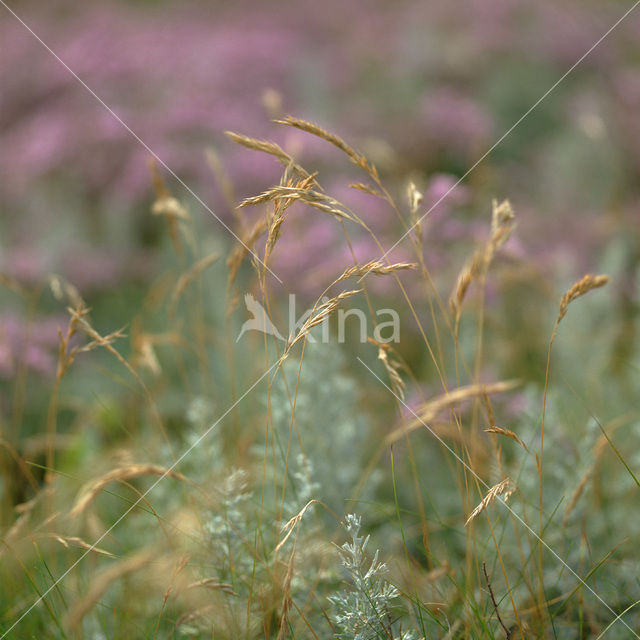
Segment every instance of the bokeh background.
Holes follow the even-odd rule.
[[[188,534],[171,549],[191,553],[194,581],[228,569],[242,596],[229,610],[229,639],[242,636],[233,626],[246,615],[260,635],[264,620],[280,620],[281,591],[269,574],[283,523],[315,496],[341,517],[353,508],[365,511],[386,558],[415,558],[423,603],[449,602],[445,622],[460,620],[470,638],[478,599],[493,620],[474,537],[463,523],[479,500],[465,471],[421,429],[394,448],[396,477],[384,443],[411,420],[410,410],[465,384],[518,380],[516,391],[433,410],[434,426],[491,485],[508,473],[519,489],[512,502],[537,529],[538,504],[551,525],[544,539],[584,577],[598,571],[597,590],[638,629],[637,485],[640,433],[636,412],[640,355],[636,338],[640,292],[640,8],[593,48],[632,5],[632,0],[448,0],[90,1],[6,0],[31,31],[1,3],[0,14],[0,524],[6,549],[0,571],[2,624],[7,629],[31,604],[79,555],[62,540],[101,540],[121,557],[162,540],[164,528],[138,508],[112,530],[140,493],[97,492],[84,520],[66,513],[96,476],[145,464],[174,465],[177,452],[191,452],[178,468],[200,489],[178,491],[168,478],[153,493],[153,508]],[[244,399],[243,394],[280,354],[257,334],[235,339],[247,315],[241,299],[246,291],[267,298],[277,323],[287,320],[288,295],[295,292],[300,315],[348,265],[381,257],[370,236],[349,226],[349,243],[336,219],[296,204],[288,210],[269,265],[284,283],[269,277],[260,285],[248,259],[230,288],[225,258],[239,246],[217,217],[242,237],[269,207],[236,208],[236,203],[279,183],[283,169],[274,158],[234,144],[225,131],[276,141],[373,230],[385,248],[396,244],[410,218],[406,187],[411,180],[423,195],[422,257],[429,273],[402,271],[406,300],[392,278],[367,278],[373,308],[393,308],[400,313],[402,341],[389,356],[406,396],[402,407],[361,364],[389,379],[373,344],[305,345],[303,368],[292,354],[279,374]],[[566,618],[553,635],[581,638],[583,595],[555,557],[540,562],[540,573],[521,557],[520,541],[507,528],[499,549],[519,587],[518,608],[531,612],[528,571],[546,587],[546,596]],[[130,622],[106,621],[98,607],[83,622],[87,638],[153,637],[169,570],[160,569],[135,587],[104,595],[104,612],[129,611]],[[493,261],[485,287],[474,282],[465,300],[459,333],[453,334],[447,301],[465,264],[488,239],[493,199],[511,201],[518,226]],[[331,562],[336,523],[324,511],[299,547],[308,552],[295,576],[310,575],[314,623],[332,638],[325,596],[340,585],[339,572],[321,574]],[[274,122],[286,113],[318,123],[348,141],[375,164],[398,209],[349,184],[372,180],[326,141]],[[587,272],[609,274],[611,283],[572,305],[553,345],[550,387],[545,386],[546,354],[561,295]],[[157,198],[147,145],[180,179],[159,167],[167,187],[190,214],[179,233],[152,209]],[[98,573],[87,560],[63,584],[70,602],[80,602]],[[504,453],[482,430],[496,420],[530,448]],[[465,588],[431,587],[432,559],[453,570]],[[19,633],[43,638],[52,626],[43,609],[25,618]],[[192,600],[172,607],[161,628],[174,630],[201,605]],[[65,281],[76,287],[90,311],[90,326],[74,325],[66,307],[79,299]],[[247,607],[261,579],[275,595],[262,612]],[[267,559],[257,580],[238,531]],[[405,237],[388,257],[414,262],[418,244]],[[544,474],[536,466],[543,399],[546,403]],[[594,638],[612,619],[596,601],[592,609]],[[183,634],[210,638],[221,616],[214,610],[208,625]],[[68,622],[68,606],[57,590],[49,600]],[[133,135],[71,74],[70,69],[131,129]],[[396,527],[400,512],[409,524],[404,548]],[[194,276],[193,265],[213,254],[221,257]],[[70,327],[68,350],[61,353],[59,331]],[[538,473],[545,476],[544,506],[538,499]],[[608,450],[603,424],[620,449]],[[493,549],[488,533],[477,549]],[[497,571],[495,593],[506,592]],[[65,369],[68,352],[79,358]],[[555,86],[592,47],[589,55]],[[263,256],[264,235],[255,246]]]
[[[277,182],[281,169],[271,158],[233,145],[224,134],[225,129],[275,140],[320,174],[325,190],[351,205],[390,247],[403,231],[397,220],[378,200],[347,186],[363,178],[326,143],[271,122],[287,112],[319,123],[344,137],[375,161],[392,193],[401,201],[409,178],[425,193],[424,211],[440,199],[467,171],[629,8],[629,3],[568,0],[527,3],[505,0],[358,2],[301,0],[296,2],[56,2],[25,2],[10,4],[37,35],[228,224],[234,226],[232,208],[204,153],[213,150],[239,199],[259,192]],[[148,166],[149,154],[4,6],[0,12],[0,226],[0,270],[28,287],[44,282],[51,271],[65,276],[92,305],[112,311],[114,322],[128,319],[127,311],[157,275],[168,247],[165,230],[149,212],[154,195]],[[543,275],[573,280],[615,259],[617,292],[625,315],[635,310],[630,295],[639,257],[637,234],[640,181],[640,15],[632,13],[427,216],[425,261],[434,272],[457,273],[461,256],[485,233],[492,198],[510,198],[518,217],[519,229],[504,251],[519,262],[530,260]],[[325,218],[290,215],[274,265],[289,289],[313,299],[350,258],[338,228]],[[41,308],[27,324],[24,311],[6,303],[1,311],[0,374],[9,379],[23,360],[35,374],[51,374],[56,359],[58,316]],[[231,236],[180,184],[168,183],[189,205],[204,238],[225,250],[232,246]],[[365,239],[354,247],[359,259],[373,259],[379,252]],[[528,310],[515,304],[514,314],[526,325]],[[402,244],[393,255],[403,257]]]

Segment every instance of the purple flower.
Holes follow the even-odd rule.
[[[51,316],[30,321],[11,313],[0,314],[0,375],[11,378],[15,373],[19,363],[23,362],[29,369],[41,375],[52,375],[55,371],[58,343],[58,328],[64,329],[67,323],[66,319],[56,316]]]
[[[453,89],[445,87],[424,94],[421,112],[424,135],[444,149],[468,155],[487,142],[492,132],[492,121],[481,105],[468,97]]]

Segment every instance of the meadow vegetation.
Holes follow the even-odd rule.
[[[207,228],[190,199],[151,165],[156,195],[149,214],[164,244],[163,259],[147,289],[136,288],[136,304],[124,304],[117,292],[89,301],[62,275],[31,285],[3,275],[2,303],[33,319],[44,311],[61,319],[53,376],[37,377],[23,359],[3,389],[0,630],[6,638],[308,638],[329,639],[634,638],[640,628],[637,496],[640,442],[636,380],[640,360],[629,301],[638,295],[635,277],[621,287],[623,274],[636,273],[626,233],[613,234],[591,275],[554,274],[512,248],[518,236],[518,215],[503,192],[468,215],[483,222],[483,234],[461,234],[435,269],[429,257],[440,241],[430,224],[419,178],[406,176],[389,187],[374,161],[338,136],[304,120],[286,116],[272,126],[293,128],[339,150],[347,186],[396,222],[402,242],[393,252],[379,237],[380,215],[370,216],[366,204],[356,209],[324,188],[322,174],[276,143],[230,133],[246,154],[265,154],[282,171],[278,184],[263,183],[260,193],[228,202],[239,243]],[[236,340],[246,316],[242,296],[252,291],[276,326],[286,326],[287,289],[277,281],[287,227],[321,217],[338,231],[348,260],[317,260],[316,287],[304,289],[311,313],[296,333],[280,339],[253,331]],[[342,308],[362,308],[370,318],[368,342],[360,343],[354,326],[344,342],[315,340],[326,326],[336,338],[336,313]],[[399,343],[383,343],[372,337],[378,307],[394,307],[402,318]],[[223,158],[209,155],[214,177],[231,199]],[[39,329],[30,321],[21,346],[27,352]]]

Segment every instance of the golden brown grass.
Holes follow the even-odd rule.
[[[466,521],[464,526],[467,526],[477,517],[495,500],[501,495],[506,502],[515,490],[515,486],[510,478],[507,477],[497,484],[491,487],[485,496],[475,509],[472,512]]]
[[[131,464],[125,467],[116,468],[93,481],[82,490],[70,512],[70,516],[78,516],[89,506],[107,485],[115,481],[124,481],[143,476],[153,475],[164,477],[170,477],[184,481],[187,479],[181,474],[172,470],[157,465],[149,464]]]
[[[509,429],[494,426],[483,430],[487,433],[491,433],[501,435],[506,437],[512,440],[520,445],[526,451],[528,451],[526,444],[522,441],[518,435]]]
[[[492,262],[515,228],[514,213],[508,201],[493,203],[488,239],[464,264],[449,299],[448,312],[425,265],[421,218],[422,194],[414,182],[408,182],[404,206],[398,206],[383,185],[375,165],[345,140],[310,122],[288,116],[277,121],[328,141],[365,172],[372,184],[352,183],[351,187],[387,201],[404,226],[411,225],[412,261],[392,263],[382,257],[335,266],[340,275],[325,287],[301,329],[283,344],[264,337],[265,370],[275,355],[280,366],[298,343],[302,344],[296,379],[288,379],[288,367],[278,367],[266,380],[266,411],[260,416],[233,415],[233,429],[225,432],[226,456],[249,466],[251,445],[264,438],[262,469],[252,470],[259,485],[257,530],[249,535],[230,522],[229,529],[254,563],[250,575],[237,575],[237,558],[231,558],[229,581],[207,575],[190,555],[204,530],[199,500],[218,515],[224,509],[207,494],[212,487],[194,487],[183,475],[162,463],[122,463],[83,486],[70,510],[96,537],[108,531],[95,499],[114,481],[130,489],[167,538],[167,549],[144,544],[142,549],[119,560],[107,544],[99,549],[72,532],[55,533],[62,511],[49,510],[37,533],[32,526],[39,502],[26,503],[4,539],[7,547],[20,537],[52,539],[68,552],[76,548],[104,556],[111,566],[91,574],[88,591],[65,610],[64,628],[79,635],[83,622],[115,583],[138,572],[158,579],[160,610],[155,630],[158,637],[167,605],[175,605],[174,627],[211,620],[237,631],[242,611],[245,636],[315,637],[310,612],[330,618],[318,577],[307,578],[311,586],[305,601],[295,595],[294,584],[304,573],[303,525],[320,522],[309,509],[320,501],[311,498],[291,519],[284,509],[291,481],[290,456],[295,438],[303,452],[307,435],[299,427],[296,413],[307,338],[356,293],[362,293],[374,323],[374,301],[364,278],[370,274],[394,278],[416,324],[411,350],[424,349],[429,369],[402,344],[391,346],[368,337],[390,382],[389,413],[378,421],[380,449],[374,452],[345,508],[352,509],[374,466],[387,473],[383,454],[390,450],[398,467],[393,469],[394,503],[378,505],[385,523],[396,511],[400,554],[392,561],[393,575],[412,611],[428,610],[437,620],[443,611],[455,618],[446,636],[482,637],[496,620],[477,618],[489,584],[496,616],[498,609],[484,564],[485,555],[491,554],[504,600],[512,602],[511,629],[499,619],[506,634],[526,637],[527,629],[542,628],[549,604],[542,589],[535,593],[535,572],[529,565],[521,532],[498,531],[502,521],[490,506],[499,498],[508,500],[517,488],[505,471],[497,440],[508,438],[529,454],[530,450],[517,432],[500,426],[500,402],[493,408],[490,398],[513,391],[522,384],[518,381],[481,382],[485,367],[494,365],[482,352],[484,299],[478,303],[476,348],[470,365],[457,339],[460,320],[471,286],[484,290]],[[69,304],[70,320],[65,334],[61,332],[58,369],[47,420],[47,485],[52,485],[59,385],[78,355],[100,348],[108,351],[142,388],[157,427],[169,441],[155,404],[166,390],[161,343],[177,355],[175,370],[194,396],[200,387],[189,378],[184,352],[194,351],[204,379],[208,374],[207,349],[218,339],[217,328],[196,327],[192,336],[181,316],[194,317],[195,282],[217,261],[217,255],[201,255],[188,210],[170,192],[156,168],[152,167],[157,196],[151,213],[164,218],[180,265],[159,289],[158,298],[167,308],[171,327],[166,331],[150,332],[140,317],[131,323],[131,357],[114,348],[117,340],[124,337],[123,328],[102,336],[91,323],[87,306],[73,286],[56,277],[50,284],[55,296]],[[231,140],[247,148],[272,156],[284,166],[281,183],[235,205],[233,185],[227,180],[220,159],[210,150],[208,160],[233,210],[243,246],[234,246],[227,259],[227,331],[231,334],[239,287],[247,285],[240,267],[253,250],[264,257],[263,267],[253,260],[259,288],[269,314],[271,293],[265,269],[287,224],[287,209],[296,202],[327,214],[342,229],[347,247],[352,249],[351,222],[377,240],[366,219],[323,191],[317,174],[300,166],[290,152],[273,143],[230,133]],[[438,470],[449,470],[462,504],[444,523],[435,522],[422,500],[431,480],[418,455],[429,434],[415,433],[424,424],[451,443],[457,460],[449,459]],[[186,503],[168,517],[131,481],[148,476],[180,480]],[[607,276],[585,276],[563,295],[549,347],[540,451],[536,453],[540,483],[540,517],[542,522],[542,446],[551,343],[573,300],[607,283]],[[290,420],[288,437],[276,442],[271,389],[280,378],[285,388]],[[565,526],[598,466],[606,442],[602,437],[593,452],[593,463],[579,481],[564,511]],[[465,532],[463,557],[436,556],[445,527]],[[419,392],[426,378],[440,381],[443,390],[419,401],[413,418],[403,409],[408,390]],[[402,282],[421,276],[429,314],[417,312]],[[502,546],[503,535],[512,535],[520,551],[521,567],[509,566]],[[0,441],[36,492],[37,483],[21,452]],[[363,278],[361,289],[343,291],[326,300],[322,296],[334,286],[353,277]],[[229,341],[226,366],[232,379],[237,374],[233,343]],[[483,493],[480,477],[498,473],[503,479]],[[514,594],[514,575],[530,596],[519,601]],[[250,226],[248,206],[260,207],[259,218]],[[0,277],[0,283],[20,293],[19,283]],[[252,368],[260,360],[253,345],[248,356]],[[206,477],[213,487],[221,478],[212,473]],[[485,524],[490,532],[483,539],[477,533]],[[285,559],[278,558],[288,543],[292,547]],[[524,612],[535,620],[530,624],[519,619]],[[540,585],[545,574],[540,553]],[[331,560],[326,558],[317,570],[319,574]],[[484,496],[474,508],[476,492]],[[85,342],[78,345],[78,334],[84,334]],[[385,404],[376,390],[376,403]],[[435,596],[425,603],[427,592]]]

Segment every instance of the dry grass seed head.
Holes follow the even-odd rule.
[[[407,197],[409,204],[409,208],[412,219],[413,220],[417,218],[419,208],[423,201],[423,194],[418,190],[416,186],[413,182],[409,182],[407,189]]]
[[[247,198],[240,203],[239,207],[253,206],[279,199],[287,199],[291,201],[298,200],[314,208],[329,214],[341,220],[345,219],[357,222],[356,218],[345,210],[344,205],[335,199],[321,192],[308,188],[303,188],[296,186],[284,186],[280,185],[269,189],[261,194],[253,197]]]
[[[512,380],[486,384],[475,384],[454,389],[430,401],[423,403],[413,412],[417,417],[407,425],[390,433],[384,440],[388,443],[392,443],[409,432],[423,426],[434,418],[442,411],[452,408],[465,399],[478,397],[511,391],[521,384],[519,380]]]
[[[301,176],[305,177],[309,175],[305,169],[296,163],[292,157],[288,154],[278,145],[269,141],[258,140],[250,137],[226,131],[226,135],[234,142],[247,148],[271,155],[280,161],[286,167],[290,167]]]
[[[463,301],[473,280],[485,274],[496,252],[507,241],[515,227],[513,210],[508,200],[499,203],[494,199],[492,211],[491,234],[486,246],[480,251],[475,252],[472,259],[464,267],[458,277],[454,290],[449,299],[449,307],[457,326],[459,322]]]
[[[66,548],[73,546],[103,555],[111,557],[116,557],[112,553],[90,544],[78,537],[74,536],[64,536],[52,533],[46,535],[56,540]]]
[[[333,282],[335,284],[354,276],[363,276],[371,273],[375,275],[388,275],[401,270],[411,270],[415,269],[417,265],[414,263],[398,263],[386,265],[378,261],[371,261],[361,266],[354,266],[346,269],[340,277]]]
[[[310,506],[320,501],[312,499],[293,517],[286,523],[282,527],[281,532],[287,532],[285,536],[276,547],[274,551],[277,554],[284,545],[295,529],[295,528],[301,521],[305,513]]]
[[[369,185],[361,183],[350,183],[349,187],[379,198],[385,199],[385,196],[380,191]]]
[[[377,181],[380,179],[377,170],[373,164],[368,162],[365,156],[355,150],[340,137],[331,133],[319,126],[310,122],[290,116],[276,121],[276,123],[294,127],[325,140],[345,153],[351,160],[355,164],[363,169]]]
[[[419,209],[423,201],[423,194],[419,191],[414,183],[410,181],[407,187],[407,197],[409,205],[409,209],[412,226],[411,228],[414,232],[415,237],[420,241],[421,241],[423,233],[422,219],[419,215]]]
[[[509,238],[515,227],[515,216],[509,200],[505,200],[500,203],[493,199],[492,208],[491,236],[486,251],[486,259],[490,262],[496,250],[503,246]]]
[[[151,210],[152,214],[164,216],[170,219],[174,218],[185,220],[190,220],[189,214],[184,206],[174,197],[166,197],[168,198],[159,199],[154,202]]]
[[[277,120],[276,123],[294,127],[325,140],[342,151],[352,159],[356,164],[360,164],[363,158],[362,154],[357,152],[338,136],[329,132],[318,125],[289,115],[283,119]]]
[[[75,322],[74,329],[75,334],[75,326],[83,331],[92,340],[82,346],[74,348],[70,353],[71,362],[77,353],[89,352],[98,347],[102,347],[106,349],[111,353],[116,354],[121,360],[125,360],[113,349],[112,345],[116,340],[127,337],[124,333],[124,327],[117,330],[105,336],[101,336],[91,325],[86,319],[90,309],[86,308],[73,309],[69,307],[67,310],[71,316],[70,327],[72,322]]]
[[[142,330],[142,323],[140,317],[135,317],[132,323],[131,332],[131,341],[133,353],[131,359],[132,366],[136,369],[142,367],[146,368],[157,376],[162,372],[160,364],[156,355],[154,347],[160,344],[179,345],[184,342],[178,331],[155,334],[149,333]]]
[[[579,281],[574,284],[564,295],[561,300],[557,323],[559,323],[566,314],[570,304],[579,297],[594,289],[605,286],[609,282],[609,277],[605,275],[595,275],[587,274]]]
[[[114,481],[129,480],[140,476],[153,475],[164,477],[169,476],[185,482],[186,478],[181,474],[172,470],[157,465],[149,464],[132,464],[128,466],[115,469],[100,477],[81,490],[80,494],[70,512],[70,516],[76,516],[82,513],[97,496],[105,486]]]
[[[525,443],[511,430],[495,426],[483,430],[487,433],[499,434],[508,438],[519,444],[521,446],[527,451],[529,451]]]
[[[484,259],[484,253],[476,252],[470,262],[465,265],[457,278],[456,285],[449,299],[449,307],[457,326],[459,320],[463,301],[472,282],[481,272]]]
[[[515,485],[508,476],[504,480],[490,488],[488,492],[480,503],[473,511],[465,523],[466,526],[488,507],[497,497],[502,496],[504,501],[506,502],[515,490]]]
[[[267,221],[268,230],[265,251],[265,262],[271,254],[280,236],[285,211],[295,202],[297,198],[276,198],[273,202],[273,210],[272,214],[268,216]],[[280,186],[297,190],[304,191],[309,190],[315,183],[316,173],[307,176],[300,180],[295,180],[288,169],[283,175]]]
[[[50,289],[56,300],[61,302],[66,299],[73,308],[85,308],[86,306],[76,287],[57,274],[50,274],[48,278],[48,282]]]
[[[290,336],[280,359],[282,361],[287,357],[292,347],[307,336],[312,328],[320,324],[334,312],[344,300],[358,293],[363,290],[359,289],[344,292],[328,300],[316,308],[307,319],[296,336]]]
[[[378,347],[378,359],[381,360],[389,376],[393,390],[400,399],[404,402],[406,386],[404,381],[397,370],[403,366],[400,362],[394,359],[389,359],[389,354],[393,352],[392,348],[389,344],[381,343],[369,337],[368,341]]]
[[[161,216],[166,219],[171,239],[174,249],[178,255],[182,255],[182,244],[180,238],[180,221],[187,222],[191,220],[187,210],[176,198],[172,196],[161,175],[156,161],[153,159],[149,161],[149,167],[156,192],[156,199],[153,203],[151,209],[151,213],[157,216]]]

